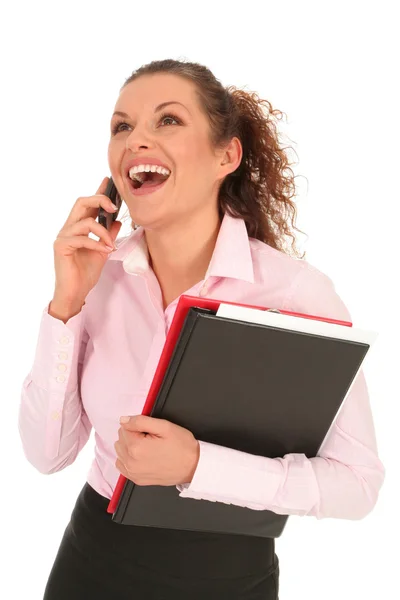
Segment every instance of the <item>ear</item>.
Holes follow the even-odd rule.
[[[223,152],[223,156],[221,164],[222,173],[223,177],[225,177],[236,170],[239,166],[241,162],[243,154],[243,150],[242,145],[238,137],[233,137],[229,144],[225,148]]]

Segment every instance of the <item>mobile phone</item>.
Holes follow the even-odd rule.
[[[118,192],[111,176],[110,176],[105,193],[106,196],[117,206],[118,210],[112,213],[108,212],[102,207],[99,208],[98,215],[98,222],[102,225],[109,231],[113,221],[117,219],[122,202],[122,200]]]

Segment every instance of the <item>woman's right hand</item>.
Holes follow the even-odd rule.
[[[109,231],[95,220],[100,206],[110,213],[115,212],[111,201],[105,194],[109,178],[105,177],[95,195],[87,197],[79,197],[75,203],[68,218],[53,244],[55,273],[55,289],[52,304],[62,307],[78,310],[82,307],[89,292],[96,284],[109,255],[114,248],[114,242],[122,225],[121,221],[113,221]],[[91,232],[100,238],[97,242],[87,235]]]

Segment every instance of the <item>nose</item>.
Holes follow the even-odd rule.
[[[136,153],[139,149],[144,148],[151,148],[153,144],[151,138],[151,134],[143,128],[135,127],[134,131],[129,134],[126,139],[126,148],[134,153]]]

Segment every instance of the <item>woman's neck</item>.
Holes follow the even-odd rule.
[[[171,295],[176,294],[175,298],[204,278],[214,251],[221,224],[218,214],[213,219],[205,220],[198,217],[193,227],[185,226],[174,232],[149,230],[144,231],[149,252],[149,262],[159,282],[161,288],[169,304],[171,300]]]

